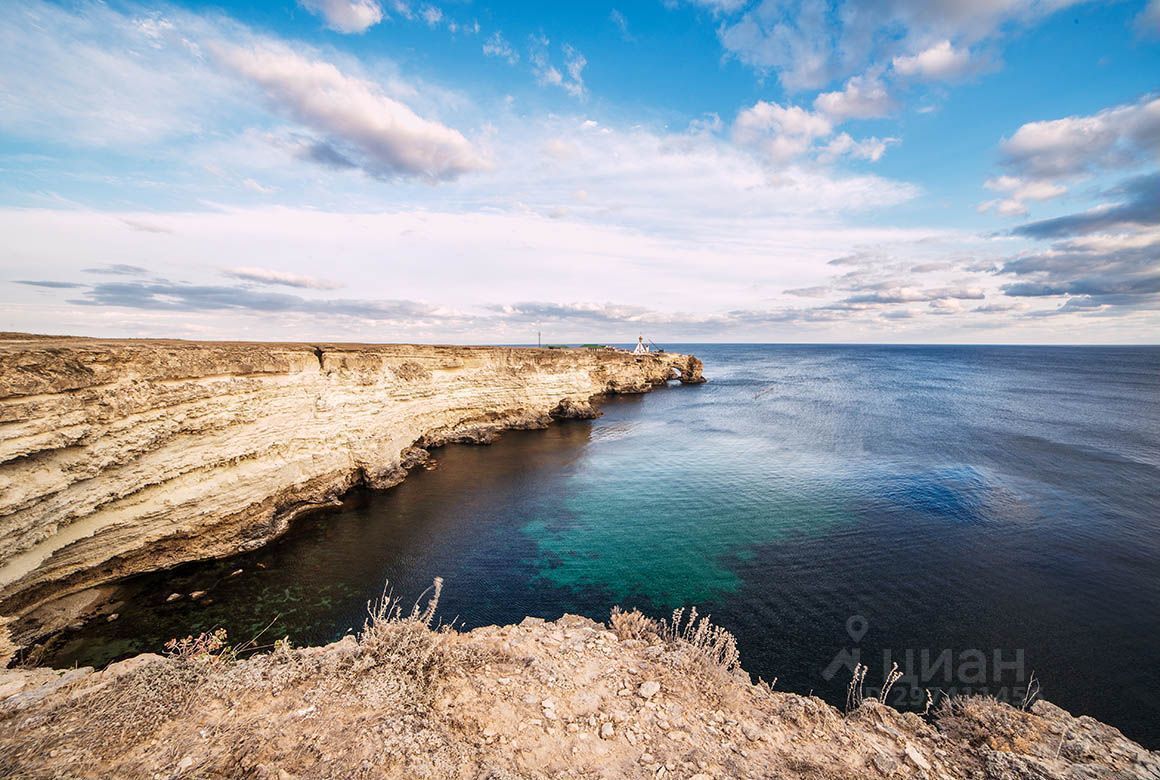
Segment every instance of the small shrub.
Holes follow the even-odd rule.
[[[389,589],[385,589],[382,598],[376,602],[368,602],[368,615],[358,639],[369,667],[375,663],[388,664],[392,670],[404,674],[425,690],[456,663],[453,654],[447,651],[447,636],[451,627],[432,628],[442,589],[442,578],[436,577],[433,583],[431,597],[423,609],[416,601],[409,613],[404,613],[400,602]]]
[[[191,635],[182,639],[172,638],[164,644],[166,656],[179,661],[203,663],[212,666],[231,662],[236,659],[236,650],[227,644],[228,635],[225,629],[219,628],[209,633],[202,632],[195,637]]]

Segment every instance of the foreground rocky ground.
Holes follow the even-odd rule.
[[[216,637],[202,637],[177,645],[170,656],[143,655],[98,671],[8,670],[0,673],[0,777],[508,778],[512,777],[791,778],[1160,778],[1160,754],[1147,752],[1110,727],[1039,701],[1027,713],[987,699],[951,700],[925,718],[869,701],[845,715],[821,701],[754,684],[738,669],[732,637],[700,622],[687,631],[631,613],[614,613],[609,626],[574,616],[464,632],[432,630],[431,610],[401,615],[386,610],[361,633],[325,647],[296,649],[279,642],[272,652],[239,661]]]

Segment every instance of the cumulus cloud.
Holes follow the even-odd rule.
[[[1128,167],[1146,159],[1155,159],[1160,153],[1160,98],[1148,96],[1134,103],[1112,107],[1089,116],[1075,116],[1024,124],[1009,138],[1003,140],[1000,145],[1001,159],[1004,165],[1026,176],[1042,178],[1056,178],[1089,174],[1102,170]]]
[[[733,138],[739,144],[760,149],[763,154],[775,162],[787,162],[808,152],[816,139],[827,137],[833,132],[832,122],[825,117],[798,106],[783,106],[775,102],[759,101],[752,106],[741,111],[733,124]]]
[[[772,0],[762,0],[757,7],[745,13],[742,17],[720,27],[717,33],[724,47],[743,62],[761,71],[775,70],[784,88],[794,91],[825,86],[835,77],[834,38],[826,3],[821,0],[803,0],[783,5]]]
[[[875,137],[855,141],[847,132],[834,136],[834,124],[826,113],[810,111],[799,106],[783,106],[774,102],[760,101],[738,113],[731,133],[736,144],[757,150],[763,157],[776,164],[785,164],[811,153],[821,162],[831,162],[844,156],[873,161],[879,160],[889,145],[898,142],[893,138],[880,139]],[[826,139],[830,139],[826,144],[819,143]]]
[[[894,109],[894,103],[877,73],[851,77],[841,91],[821,93],[814,100],[814,109],[836,122],[848,119],[867,119],[887,116]]]
[[[277,285],[303,289],[331,290],[343,287],[342,283],[310,276],[279,271],[271,269],[256,267],[240,267],[224,270],[223,275],[237,279],[267,285]]]
[[[1045,201],[1061,196],[1067,192],[1067,187],[1050,181],[1036,180],[1024,180],[1017,177],[1005,175],[989,179],[983,184],[987,189],[1006,194],[1003,198],[989,200],[979,204],[978,209],[981,213],[994,211],[1004,216],[1020,216],[1028,214],[1027,201]]]
[[[261,88],[273,106],[310,128],[325,135],[330,146],[343,146],[352,153],[340,156],[352,159],[356,154],[360,167],[378,177],[412,176],[434,181],[450,179],[488,167],[481,155],[460,132],[438,122],[422,118],[405,104],[385,94],[375,82],[345,74],[329,62],[304,56],[283,45],[266,42],[246,47],[221,44],[211,47],[223,67]]]
[[[894,72],[900,75],[926,81],[940,81],[957,79],[975,72],[976,66],[968,49],[954,47],[949,40],[945,39],[914,55],[893,57],[892,64]]]
[[[898,139],[890,137],[882,139],[873,137],[855,141],[848,133],[843,132],[834,138],[821,148],[818,158],[826,163],[842,157],[849,157],[876,162],[882,157],[889,145],[899,143]]]
[[[376,0],[299,0],[300,4],[309,12],[321,17],[325,22],[327,27],[340,33],[361,33],[378,23],[384,18],[382,8]]]

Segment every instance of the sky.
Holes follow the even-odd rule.
[[[622,0],[561,3],[473,0],[279,0],[229,3],[23,2],[0,2],[0,330],[113,337],[467,343],[595,342],[654,342],[1160,343],[1160,1],[1095,3],[1076,0]]]

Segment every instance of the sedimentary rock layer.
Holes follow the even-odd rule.
[[[486,441],[500,429],[544,426],[554,417],[594,416],[591,397],[605,393],[638,393],[676,377],[690,383],[702,381],[700,362],[693,357],[666,353],[638,356],[615,351],[388,345],[208,343],[169,341],[110,341],[11,335],[0,336],[0,621],[11,627],[19,616],[23,632],[51,630],[69,619],[70,610],[49,608],[67,596],[134,573],[251,549],[280,534],[297,513],[332,502],[355,484],[390,487],[427,456],[424,448],[454,441]]]

